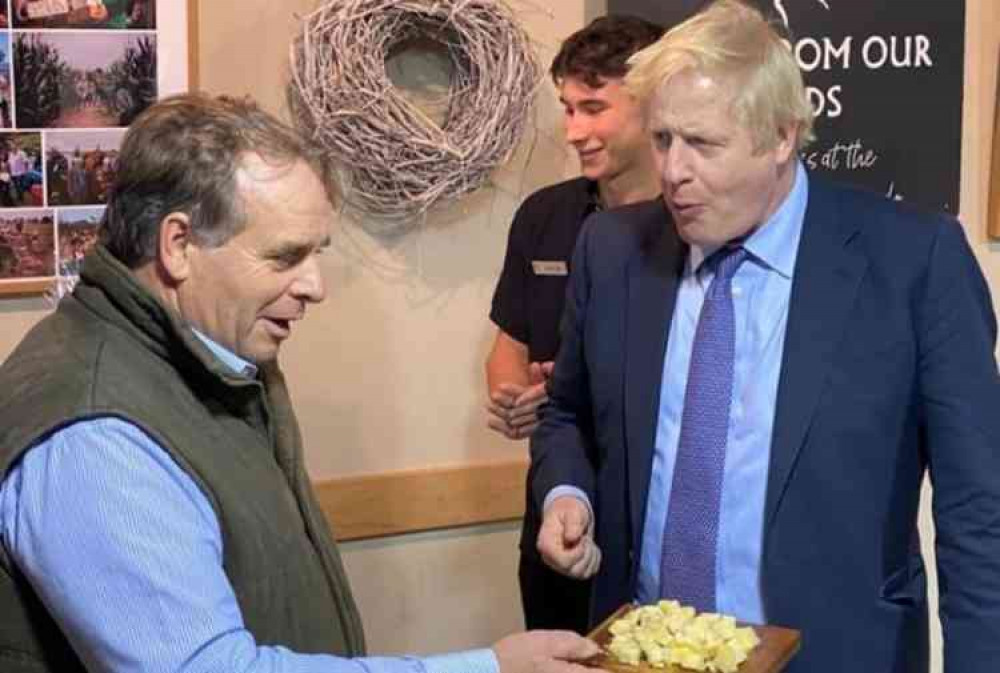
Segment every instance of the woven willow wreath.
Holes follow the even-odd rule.
[[[541,73],[527,37],[504,4],[493,0],[331,0],[304,18],[302,31],[292,47],[292,80],[289,90],[292,114],[311,137],[346,173],[346,201],[363,213],[378,217],[387,229],[414,220],[436,204],[468,194],[484,185],[493,169],[512,156],[526,124]],[[391,83],[385,61],[402,47],[420,41],[442,47],[451,59],[452,75],[445,103],[444,123],[440,126]]]

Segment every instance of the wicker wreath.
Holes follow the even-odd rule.
[[[349,205],[379,221],[374,224],[389,231],[414,222],[432,206],[467,194],[485,185],[493,169],[507,160],[516,148],[528,120],[534,94],[540,81],[540,70],[527,37],[506,6],[494,0],[331,0],[304,18],[302,30],[291,49],[292,75],[289,92],[291,110],[298,123],[346,174],[345,197]],[[418,41],[442,47],[452,62],[452,75],[444,106],[444,124],[438,124],[394,86],[387,75],[386,60],[401,48]]]

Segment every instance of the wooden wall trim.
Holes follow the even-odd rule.
[[[998,80],[996,89],[993,122],[993,136],[992,151],[990,163],[988,192],[989,196],[988,205],[988,232],[991,239],[1000,241],[1000,58],[998,58]]]
[[[47,278],[27,279],[3,279],[0,283],[0,296],[10,296],[12,297],[44,294],[53,287],[55,280],[52,276]]]
[[[332,479],[314,484],[318,499],[339,540],[356,540],[423,531],[515,520],[523,517],[525,480],[528,463],[526,459],[509,460],[450,467],[418,469]]]

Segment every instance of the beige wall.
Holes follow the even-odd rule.
[[[525,446],[499,440],[482,429],[482,364],[492,333],[486,317],[512,211],[523,195],[568,173],[573,167],[559,140],[558,109],[549,86],[540,99],[536,128],[510,166],[498,173],[496,186],[431,219],[418,230],[393,241],[377,240],[346,219],[337,227],[331,252],[323,259],[331,297],[298,327],[283,356],[307,442],[309,467],[315,477],[455,463],[522,454]],[[345,556],[374,652],[430,652],[485,644],[520,626],[515,575],[517,535],[512,525],[419,535],[345,545]],[[299,16],[314,6],[313,0],[200,0],[200,80],[202,88],[215,93],[252,94],[276,112],[281,109],[287,46]],[[1000,299],[1000,247],[985,242],[990,134],[1000,36],[1000,4],[992,0],[968,0],[967,60],[961,216],[996,296]],[[601,0],[526,1],[514,4],[547,64],[558,41],[602,8]],[[49,309],[41,299],[0,300],[0,358],[5,356],[26,330]]]

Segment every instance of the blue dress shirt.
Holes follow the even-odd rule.
[[[773,216],[743,243],[749,254],[733,278],[735,337],[733,396],[723,479],[716,575],[716,610],[748,622],[765,624],[759,581],[765,498],[775,408],[793,274],[808,197],[808,178],[801,163],[797,165],[793,188]],[[699,265],[714,251],[692,246],[678,290],[661,380],[660,403],[635,600],[646,605],[659,599],[662,538],[670,496],[693,340],[701,307],[714,274]],[[570,485],[559,485],[546,494],[545,509],[557,497],[572,495],[581,499],[594,514],[586,494]]]
[[[40,596],[89,670],[118,673],[498,673],[496,655],[488,649],[428,657],[375,657],[348,659],[325,655],[303,655],[281,647],[259,647],[244,625],[236,598],[222,567],[223,544],[217,515],[197,485],[151,437],[134,425],[113,417],[98,417],[69,425],[28,450],[0,485],[0,543]],[[199,334],[211,350],[234,371],[252,375],[256,368]]]
[[[733,278],[733,299],[736,336],[732,403],[721,498],[716,577],[717,610],[748,622],[765,623],[759,581],[765,499],[774,416],[794,268],[808,196],[808,178],[799,163],[792,189],[775,214],[743,243],[749,255]],[[679,289],[664,362],[656,437],[637,587],[637,600],[646,603],[658,600],[660,583],[661,542],[670,497],[692,346],[701,307],[713,273],[699,266],[712,251],[692,246]]]

